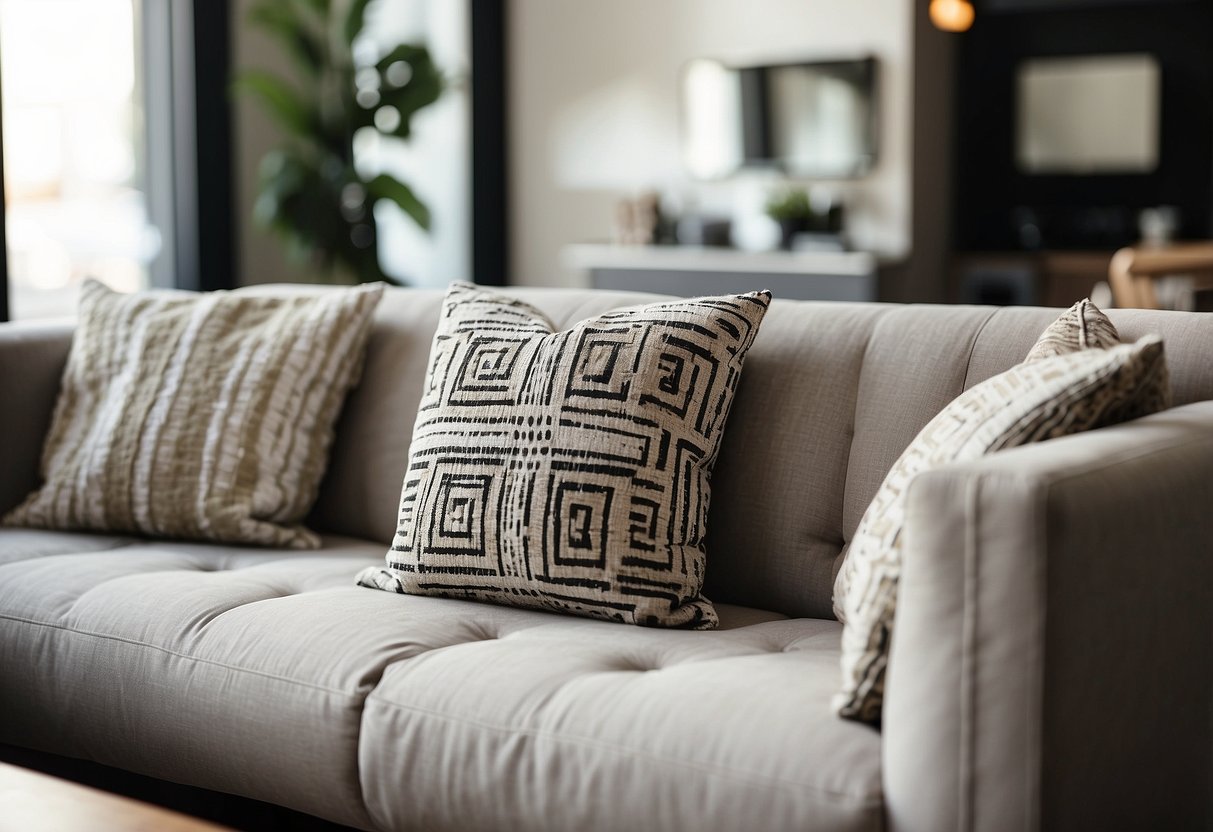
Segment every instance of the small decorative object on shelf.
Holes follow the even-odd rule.
[[[842,235],[843,227],[843,206],[835,200],[825,211],[819,210],[805,188],[790,188],[772,196],[766,203],[766,213],[780,225],[782,248],[789,250],[846,250]]]
[[[622,199],[617,203],[614,236],[616,244],[629,245],[669,244],[674,242],[674,228],[668,217],[662,212],[660,195],[654,191],[648,191],[634,198]]]
[[[296,85],[267,72],[252,70],[239,74],[235,87],[259,98],[268,113],[288,135],[285,144],[263,157],[254,218],[283,239],[289,256],[325,270],[340,280],[401,282],[383,273],[377,252],[378,230],[373,207],[381,200],[390,200],[427,231],[430,223],[430,211],[407,184],[388,174],[366,176],[358,171],[354,157],[354,137],[360,130],[371,129],[388,138],[409,139],[413,115],[440,98],[445,81],[423,44],[400,44],[380,55],[375,63],[356,61],[354,45],[363,32],[369,0],[297,2],[263,0],[252,7],[248,20],[274,36],[282,45],[299,73]]]
[[[766,203],[766,213],[779,224],[781,232],[782,248],[791,250],[793,239],[797,233],[808,231],[814,214],[807,190],[800,188],[790,188],[772,196]]]
[[[681,218],[676,222],[675,240],[679,245],[709,247],[729,247],[731,243],[731,220],[727,217],[692,214]]]

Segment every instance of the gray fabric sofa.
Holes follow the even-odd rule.
[[[703,632],[661,631],[459,601],[393,595],[354,587],[353,574],[380,561],[394,529],[399,488],[441,293],[393,289],[378,312],[363,381],[347,403],[312,525],[326,536],[319,552],[276,551],[98,535],[0,529],[0,742],[265,801],[364,829],[720,830],[1213,828],[1213,315],[1113,310],[1111,317],[1127,340],[1158,331],[1165,339],[1178,407],[1137,422],[1010,451],[920,476],[911,487],[906,566],[881,731],[837,719],[828,707],[838,683],[839,625],[831,616],[831,586],[849,538],[887,470],[920,428],[957,393],[1019,361],[1059,310],[774,302],[748,360],[713,482],[706,593],[720,610],[721,629]],[[66,325],[0,325],[0,511],[12,506],[37,484],[37,460],[70,341]],[[514,290],[560,324],[652,297],[587,291]]]

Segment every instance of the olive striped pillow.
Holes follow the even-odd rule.
[[[320,540],[301,524],[316,497],[340,407],[359,375],[373,311],[382,295],[382,284],[309,294],[268,294],[244,290],[200,294],[170,290],[120,294],[90,280],[82,288],[79,319],[42,460],[43,485],[4,518],[4,524],[66,530],[91,530],[313,549]]]

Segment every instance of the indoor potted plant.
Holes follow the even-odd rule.
[[[815,217],[807,190],[803,188],[788,188],[771,196],[766,203],[766,213],[779,224],[781,235],[781,244],[783,249],[791,249],[796,234],[811,230]]]
[[[388,174],[360,175],[354,160],[354,137],[360,130],[373,129],[386,136],[408,139],[413,115],[439,98],[445,84],[425,45],[400,44],[380,55],[373,64],[356,62],[354,44],[365,26],[365,12],[371,0],[352,0],[347,4],[321,0],[264,0],[250,9],[249,21],[272,34],[291,57],[300,81],[294,85],[266,71],[246,71],[237,78],[237,88],[257,97],[288,136],[283,145],[263,157],[254,215],[257,221],[281,237],[292,258],[359,281],[393,280],[382,271],[377,252],[378,230],[373,208],[380,199],[394,203],[426,231],[431,220],[427,207],[404,182]]]

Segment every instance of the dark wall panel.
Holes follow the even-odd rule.
[[[1127,5],[1100,0],[1052,0],[1048,10],[997,13],[989,7],[1039,7],[1050,0],[986,0],[972,29],[961,37],[957,77],[956,243],[961,250],[1002,250],[1032,247],[1019,230],[1027,222],[1036,222],[1042,235],[1037,245],[1046,248],[1109,248],[1132,243],[1137,237],[1137,213],[1142,208],[1164,204],[1179,206],[1182,212],[1182,237],[1208,237],[1213,231],[1213,3],[1197,0]],[[1069,176],[1020,174],[1015,166],[1016,68],[1026,58],[1152,52],[1162,70],[1160,166],[1148,174]]]

